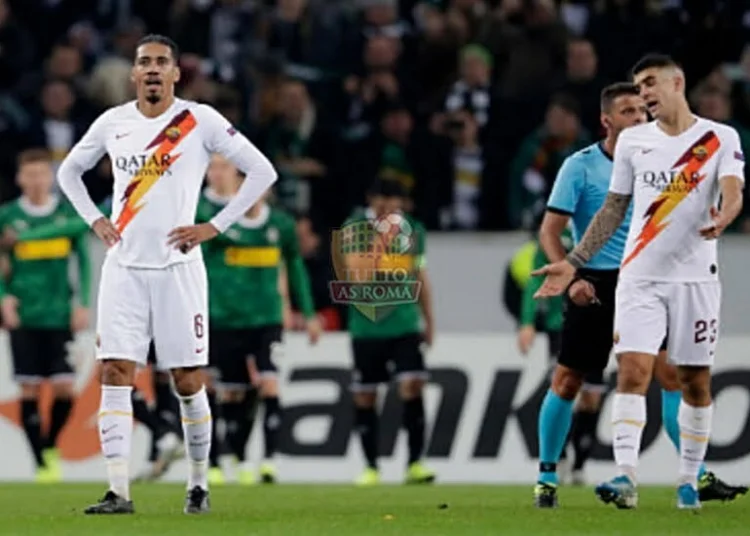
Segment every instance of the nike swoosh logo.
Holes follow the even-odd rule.
[[[107,434],[115,428],[116,428],[117,425],[113,425],[108,428],[106,428],[102,429],[102,435],[106,435]]]
[[[205,347],[201,348],[199,348],[195,350],[195,352],[196,354],[201,353],[205,350]]]
[[[653,151],[653,149],[642,149],[642,154],[647,154]]]
[[[116,134],[115,138],[118,140],[125,137],[130,135],[130,133],[125,133],[123,134]]]

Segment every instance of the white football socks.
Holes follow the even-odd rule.
[[[212,420],[210,408],[205,388],[205,387],[192,396],[179,396],[184,437],[187,448],[187,455],[190,464],[188,482],[188,489],[198,486],[204,489],[208,489],[207,479],[208,467],[208,458],[211,445]]]
[[[110,490],[126,500],[130,500],[128,466],[132,440],[133,422],[132,401],[131,397],[132,387],[128,386],[120,386],[102,385],[100,407],[98,418],[99,435],[102,450],[105,460],[110,487]]]
[[[616,393],[614,397],[612,411],[613,437],[613,448],[616,464],[621,475],[626,475],[635,483],[642,434],[646,421],[646,399],[643,395]]]
[[[679,480],[680,484],[688,483],[697,489],[697,476],[706,454],[709,442],[713,409],[713,405],[702,407],[694,407],[687,404],[683,399],[680,403],[678,417],[680,429],[680,453]]]

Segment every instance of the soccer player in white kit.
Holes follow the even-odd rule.
[[[590,224],[582,241],[563,261],[543,267],[535,274],[548,276],[537,295],[543,297],[561,294],[573,279],[575,271],[605,244],[622,220],[632,199],[633,216],[617,287],[614,340],[619,365],[617,388],[612,410],[614,455],[619,475],[595,488],[600,499],[624,509],[637,506],[636,473],[642,433],[646,420],[646,393],[659,347],[666,333],[671,360],[677,365],[682,394],[678,419],[680,427],[680,456],[677,502],[679,508],[700,508],[696,478],[708,446],[712,414],[711,371],[718,337],[721,291],[719,279],[716,240],[742,209],[744,160],[737,132],[731,127],[693,115],[685,97],[684,71],[668,56],[647,55],[633,68],[633,77],[655,121],[624,130],[615,147],[613,173],[607,200]]]
[[[58,173],[61,188],[82,217],[109,247],[103,266],[98,299],[96,358],[101,360],[102,387],[98,426],[110,487],[101,501],[85,509],[86,514],[118,514],[135,512],[130,496],[128,466],[133,428],[131,394],[136,365],[145,365],[151,338],[155,345],[158,368],[170,371],[179,400],[189,467],[188,489],[184,513],[200,513],[209,511],[207,476],[211,431],[211,414],[204,386],[203,371],[208,359],[207,288],[206,274],[199,245],[222,232],[241,217],[275,181],[277,176],[271,164],[251,143],[210,106],[175,98],[174,87],[180,76],[177,47],[169,38],[151,34],[139,42],[131,78],[137,87],[137,100],[110,109],[98,117],[62,163]],[[197,202],[211,153],[220,153],[248,176],[235,196],[209,223],[194,225]],[[114,178],[112,219],[105,218],[89,197],[80,175],[97,164],[104,153],[110,156]]]

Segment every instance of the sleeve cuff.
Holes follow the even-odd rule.
[[[225,231],[227,227],[223,225],[223,224],[216,216],[209,221],[210,224],[216,228],[219,233],[219,234],[223,234]]]

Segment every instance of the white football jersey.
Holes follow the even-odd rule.
[[[185,254],[168,245],[168,233],[177,227],[194,224],[199,195],[212,153],[222,154],[247,175],[239,194],[243,199],[230,204],[211,221],[221,233],[242,215],[276,179],[276,174],[268,160],[224,118],[210,106],[176,98],[170,108],[156,118],[149,118],[140,113],[134,101],[108,110],[96,119],[83,137],[68,154],[58,174],[61,187],[81,215],[89,225],[102,216],[89,197],[80,178],[81,174],[95,165],[104,154],[109,154],[114,180],[111,220],[120,232],[121,241],[109,250],[108,255],[115,255],[120,265],[142,268],[161,268],[177,263],[200,259],[201,251],[198,246]]]
[[[710,208],[717,205],[720,192],[719,179],[729,176],[744,177],[744,157],[737,132],[729,126],[696,116],[697,122],[678,136],[669,136],[653,122],[629,128],[621,133],[616,144],[610,192],[633,195],[633,208],[632,219],[620,273],[623,278],[657,281],[682,282],[714,281],[718,279],[717,241],[703,239],[698,232],[701,228],[711,225]]]

